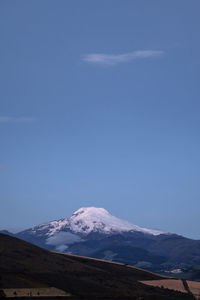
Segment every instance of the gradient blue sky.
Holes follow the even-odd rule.
[[[1,0],[0,5],[0,199],[0,229],[20,229],[54,219],[70,216],[74,210],[84,206],[104,207],[113,214],[141,226],[169,231],[200,239],[199,215],[200,211],[200,70],[200,20],[199,16],[200,4],[199,0],[170,0],[166,1],[154,0],[104,0],[98,1],[90,0],[53,0]]]

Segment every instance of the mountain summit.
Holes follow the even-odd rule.
[[[86,235],[92,232],[98,232],[106,234],[111,234],[123,232],[133,231],[137,231],[149,234],[156,235],[162,234],[164,232],[139,227],[139,226],[135,225],[111,215],[108,211],[103,208],[89,207],[84,207],[86,208],[81,208],[76,211],[69,219],[69,226],[72,232],[86,234]]]
[[[111,215],[108,211],[103,208],[89,207],[83,207],[74,212],[72,216],[68,218],[53,221],[36,226],[21,233],[27,234],[28,233],[35,236],[37,235],[42,236],[43,234],[46,238],[51,237],[61,232],[69,232],[84,237],[91,233],[97,233],[109,235],[126,232],[132,231],[139,232],[156,236],[164,233],[162,231],[154,230],[143,228]]]

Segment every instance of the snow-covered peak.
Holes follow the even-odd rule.
[[[85,217],[89,215],[92,216],[97,215],[95,216],[99,215],[97,216],[109,215],[109,213],[106,209],[102,208],[92,207],[83,207],[74,212],[71,218],[75,216],[76,216],[76,217],[81,215]]]
[[[149,234],[155,235],[159,235],[163,233],[163,232],[156,230],[152,230],[140,227],[111,215],[108,211],[103,208],[89,207],[84,207],[77,210],[69,219],[69,227],[72,232],[79,233],[87,235],[91,232],[99,232],[107,234],[124,232],[133,231],[137,231]]]
[[[78,234],[80,236],[85,236],[92,232],[96,232],[104,234],[112,234],[121,233],[125,232],[132,231],[140,232],[152,235],[159,235],[165,233],[160,231],[143,228],[121,219],[111,215],[108,211],[103,208],[91,207],[84,207],[79,209],[69,218],[62,219],[49,222],[37,226],[20,233],[25,234],[30,233],[33,235],[44,236],[49,238],[61,232],[70,232],[74,234]]]

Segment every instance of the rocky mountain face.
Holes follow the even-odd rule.
[[[179,270],[181,272],[192,266],[200,265],[200,241],[193,240],[174,234],[143,228],[120,219],[111,215],[103,208],[88,207],[79,209],[69,218],[49,222],[26,230],[18,233],[15,236],[49,250],[71,253],[79,255],[88,256],[121,262],[127,264],[134,265],[148,270],[160,272]]]

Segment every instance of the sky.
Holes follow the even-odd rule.
[[[116,216],[141,226],[184,235],[191,238],[200,239],[199,213],[200,209],[200,79],[200,40],[199,36],[200,20],[199,16],[200,4],[199,0],[170,0],[166,1],[154,0],[83,0],[17,0],[0,0],[0,219],[0,229],[7,229],[16,231],[49,221],[70,216],[77,208],[90,206],[103,207]]]

